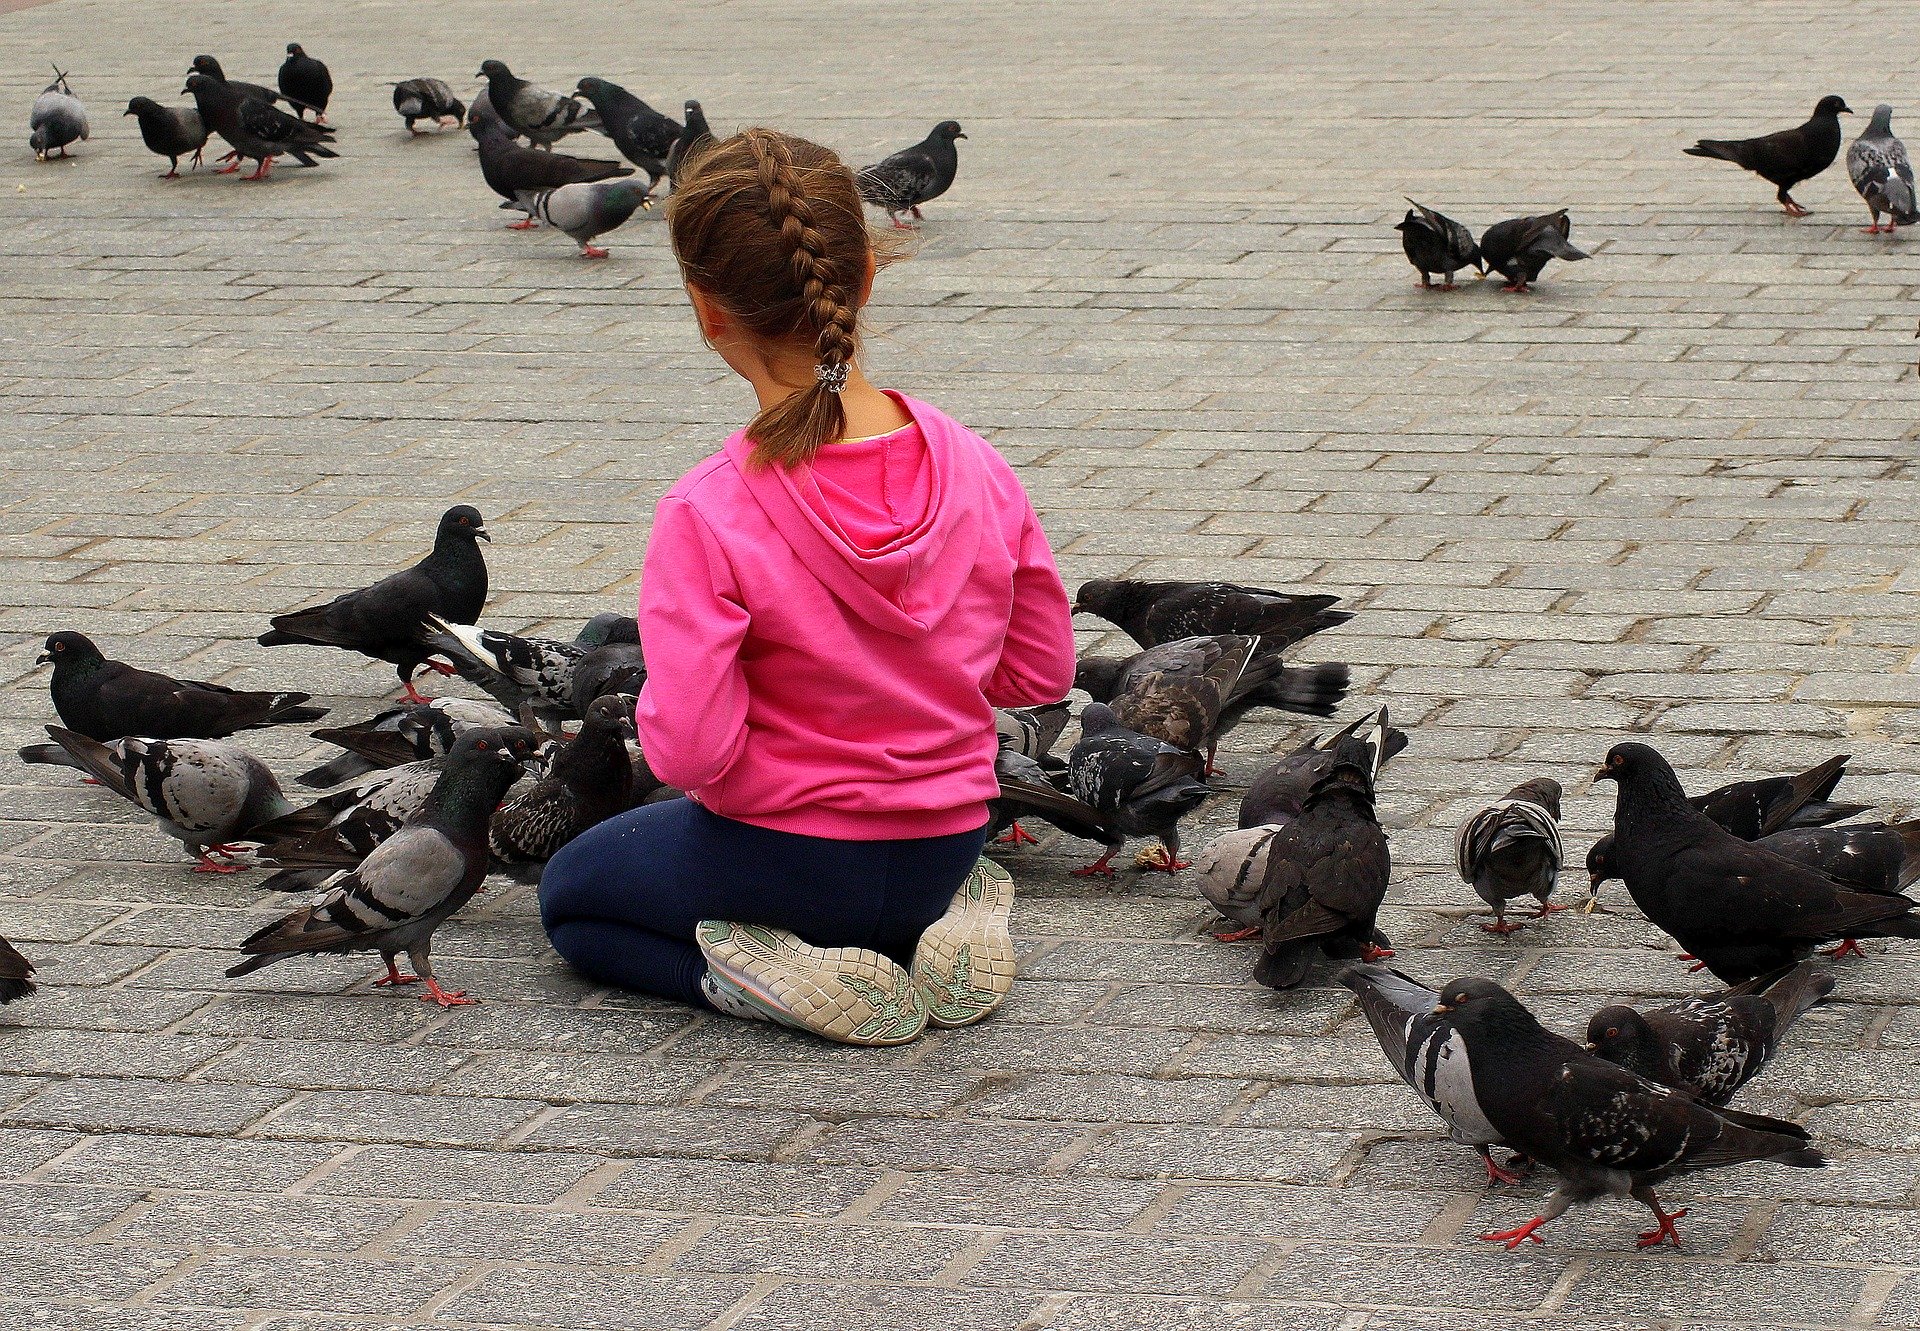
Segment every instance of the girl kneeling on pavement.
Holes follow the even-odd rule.
[[[964,1025],[994,1010],[1012,983],[1011,878],[982,856],[997,743],[991,707],[1047,704],[1066,696],[1075,674],[1069,602],[1032,506],[1011,467],[980,437],[930,405],[872,386],[858,366],[858,312],[869,296],[877,261],[853,175],[831,150],[772,130],[752,129],[717,144],[691,164],[669,203],[670,235],[703,338],[757,393],[760,413],[660,500],[644,561],[639,620],[649,670],[636,715],[642,747],[653,772],[688,797],[643,807],[594,827],[552,858],[539,888],[544,924],[558,953],[592,979],[861,1044],[902,1044],[933,1024]]]

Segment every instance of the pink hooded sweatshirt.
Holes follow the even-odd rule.
[[[914,423],[879,439],[836,443],[800,467],[752,466],[744,430],[678,481],[659,503],[644,563],[638,622],[649,669],[636,714],[642,746],[653,772],[718,815],[779,831],[850,841],[937,837],[979,828],[996,789],[993,706],[1043,705],[1066,697],[1075,673],[1070,604],[1032,506],[1012,469],[986,441],[928,405],[894,394]]]

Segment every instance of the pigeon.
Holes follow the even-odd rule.
[[[314,110],[316,123],[323,125],[327,124],[325,114],[333,89],[333,82],[327,66],[319,60],[308,55],[300,43],[289,43],[286,48],[287,57],[278,70],[277,81],[280,92],[299,109],[302,119],[306,109]]]
[[[1318,716],[1331,716],[1345,694],[1350,674],[1348,666],[1337,663],[1289,669],[1281,662],[1281,647],[1253,638],[1247,661],[1219,707],[1219,715],[1207,733],[1208,771],[1212,775],[1218,742],[1255,705]],[[1241,638],[1231,634],[1184,638],[1149,648],[1124,659],[1084,657],[1076,663],[1075,685],[1097,701],[1115,703],[1117,698],[1131,694],[1149,675],[1170,674],[1183,677],[1203,674]],[[1144,733],[1157,733],[1129,719],[1127,708],[1115,705],[1123,723]],[[1170,733],[1158,737],[1178,742]]]
[[[1809,121],[1798,127],[1751,139],[1731,141],[1701,140],[1683,151],[1690,156],[1727,160],[1755,173],[1777,186],[1777,199],[1788,216],[1805,217],[1809,212],[1792,199],[1790,189],[1826,170],[1837,158],[1842,140],[1839,114],[1854,114],[1841,97],[1830,94],[1819,100]]]
[[[1564,856],[1558,825],[1562,790],[1558,783],[1548,778],[1535,778],[1513,788],[1504,797],[1479,809],[1459,827],[1456,837],[1456,866],[1460,875],[1494,911],[1495,922],[1481,924],[1486,931],[1504,935],[1522,926],[1505,918],[1506,902],[1516,897],[1531,895],[1538,901],[1537,919],[1567,907],[1549,903]]]
[[[272,774],[263,764],[237,746],[221,740],[126,737],[105,744],[65,727],[49,725],[46,733],[70,755],[76,765],[101,784],[155,818],[163,829],[196,854],[195,871],[217,873],[238,872],[244,865],[215,862],[214,853],[230,860],[238,852],[233,842],[246,839],[253,828],[293,811]]]
[[[426,621],[424,642],[453,661],[466,678],[491,692],[505,706],[516,711],[525,703],[554,721],[584,717],[588,706],[605,693],[638,693],[646,673],[634,617],[604,612],[590,619],[572,643],[485,630],[431,616]]]
[[[1806,1130],[1791,1122],[1714,1107],[1643,1079],[1545,1030],[1527,1009],[1499,985],[1484,979],[1461,979],[1443,986],[1434,1013],[1451,1020],[1454,1040],[1463,1048],[1474,1096],[1490,1127],[1512,1148],[1559,1173],[1560,1183],[1538,1215],[1514,1229],[1480,1235],[1511,1250],[1526,1241],[1542,1242],[1536,1231],[1574,1204],[1607,1195],[1630,1195],[1653,1211],[1657,1227],[1639,1236],[1639,1247],[1680,1241],[1674,1224],[1686,1211],[1664,1212],[1653,1189],[1664,1179],[1719,1166],[1766,1160],[1797,1167],[1822,1167],[1826,1158],[1809,1145]]]
[[[239,946],[249,956],[226,971],[236,978],[293,955],[377,950],[387,964],[387,975],[376,984],[401,985],[424,981],[424,999],[448,1008],[473,1003],[464,991],[442,990],[431,968],[430,949],[433,932],[480,889],[488,868],[487,821],[520,771],[520,760],[494,736],[479,732],[462,738],[450,755],[424,807],[357,866],[332,880],[324,897],[258,930]],[[400,973],[395,960],[400,953],[407,953],[417,975]]]
[[[1026,792],[1047,805],[1064,799],[1079,807],[1065,811],[1081,826],[1088,826],[1080,814],[1087,807],[1060,792],[1055,783],[1066,770],[1066,762],[1050,753],[1070,718],[1070,705],[1064,701],[1044,706],[1018,709],[994,709],[997,742],[996,773],[1001,782],[1001,798],[990,803],[990,834],[997,843],[1017,845],[1036,842],[1019,824],[1018,818],[1039,810],[1021,808],[1018,787],[1028,783],[1045,789]]]
[[[194,57],[189,69],[189,74],[200,74],[225,83],[236,93],[244,98],[256,100],[270,105],[287,99],[277,90],[260,84],[228,79],[219,61],[211,55],[203,54]]]
[[[395,110],[403,119],[410,134],[418,136],[426,132],[415,128],[416,121],[423,119],[434,120],[443,127],[458,128],[466,117],[467,109],[446,82],[433,78],[418,78],[394,84],[392,98]]]
[[[1336,978],[1353,992],[1390,1065],[1406,1084],[1447,1124],[1451,1140],[1474,1149],[1485,1165],[1488,1185],[1522,1183],[1523,1177],[1515,1168],[1528,1162],[1521,1155],[1509,1159],[1504,1166],[1495,1162],[1490,1149],[1505,1142],[1482,1111],[1464,1046],[1447,1016],[1435,1013],[1441,996],[1398,971],[1372,964],[1347,966]],[[1579,1051],[1572,1041],[1561,1041],[1567,1053]]]
[[[687,100],[683,109],[684,123],[667,156],[667,170],[671,186],[678,188],[683,168],[689,157],[704,149],[714,139],[700,103],[696,100]]]
[[[994,708],[995,724],[999,747],[1003,750],[1009,749],[1034,761],[1047,771],[1064,771],[1065,763],[1050,753],[1063,732],[1072,712],[1070,706],[1065,700],[1043,706],[1015,709]]]
[[[130,100],[124,115],[136,115],[143,141],[150,151],[169,158],[171,168],[160,179],[178,179],[178,160],[191,153],[193,169],[199,169],[208,134],[197,109],[166,107],[147,97],[135,97]]]
[[[623,732],[630,726],[632,712],[622,697],[610,694],[591,703],[579,734],[561,744],[545,776],[501,807],[492,817],[488,843],[496,860],[511,864],[542,864],[577,835],[628,808],[633,775]]]
[[[1605,1006],[1593,1015],[1587,1028],[1587,1047],[1599,1056],[1653,1082],[1696,1095],[1704,1103],[1722,1107],[1771,1060],[1787,1030],[1805,1012],[1825,999],[1834,987],[1834,979],[1811,963],[1801,963],[1783,974],[1762,977],[1717,994],[1688,998],[1677,1004],[1643,1012],[1624,1005]]]
[[[1443,282],[1437,289],[1447,291],[1455,290],[1454,272],[1472,265],[1484,276],[1487,270],[1486,262],[1470,230],[1460,223],[1409,198],[1410,209],[1395,229],[1401,232],[1403,248],[1408,259],[1420,274],[1420,284],[1423,289],[1435,289],[1430,279],[1433,273],[1443,273]]]
[[[621,86],[604,79],[590,77],[579,80],[576,92],[588,100],[598,113],[602,127],[628,161],[648,174],[648,195],[669,175],[668,158],[683,128],[679,122],[659,112]]]
[[[90,739],[105,742],[129,736],[157,739],[219,739],[247,729],[318,720],[327,714],[327,708],[307,705],[310,695],[302,692],[237,691],[217,684],[180,680],[105,658],[94,643],[83,634],[63,630],[48,637],[37,663],[53,663],[50,691],[54,708],[64,726]]]
[[[1489,227],[1482,235],[1480,249],[1484,262],[1508,279],[1504,292],[1528,292],[1550,258],[1577,261],[1590,257],[1568,240],[1571,226],[1568,210],[1563,208],[1553,213],[1504,221]]]
[[[489,104],[492,111],[514,131],[542,149],[549,148],[567,135],[601,128],[599,117],[592,109],[574,98],[545,89],[515,76],[504,62],[487,59],[474,77],[486,80]]]
[[[1866,234],[1892,233],[1899,227],[1920,223],[1920,206],[1916,205],[1914,172],[1903,143],[1891,132],[1892,105],[1884,103],[1877,105],[1867,128],[1848,149],[1847,168],[1852,183],[1871,211],[1872,223]],[[1879,219],[1883,211],[1891,216],[1886,228],[1881,227]]]
[[[958,122],[950,120],[938,123],[921,142],[891,154],[877,164],[866,167],[856,174],[859,193],[869,204],[884,209],[895,229],[911,229],[898,215],[907,211],[917,220],[924,220],[919,206],[944,194],[952,186],[958,167],[957,140],[967,138]]]
[[[513,726],[515,718],[499,704],[448,696],[420,704],[408,704],[383,711],[354,726],[314,730],[313,738],[338,745],[346,752],[297,776],[298,783],[313,789],[328,789],[374,771],[424,759],[444,756],[462,734],[474,729]]]
[[[193,96],[203,124],[231,145],[235,162],[219,171],[220,175],[238,171],[242,159],[253,158],[259,164],[248,180],[266,179],[275,156],[290,155],[306,167],[316,166],[316,158],[335,158],[338,154],[328,147],[333,131],[292,116],[262,100],[242,96],[233,85],[201,74],[190,75],[183,91]]]
[[[1265,647],[1283,647],[1352,619],[1352,613],[1332,609],[1339,599],[1331,595],[1303,595],[1219,582],[1150,582],[1104,579],[1082,583],[1073,606],[1074,613],[1090,613],[1120,626],[1143,648],[1190,637],[1220,634],[1251,634],[1263,638]]]
[[[1293,988],[1305,978],[1315,945],[1325,953],[1376,961],[1393,953],[1375,942],[1375,917],[1385,898],[1390,871],[1389,843],[1374,814],[1373,797],[1379,750],[1374,744],[1351,735],[1334,746],[1327,769],[1311,786],[1301,813],[1278,830],[1266,847],[1266,865],[1256,901],[1261,920],[1262,952],[1254,973],[1255,980],[1274,989]]]
[[[88,140],[90,131],[84,104],[72,93],[66,74],[55,66],[56,79],[36,99],[30,115],[30,145],[39,161],[47,161],[56,149],[61,157],[68,157],[68,144]]]
[[[538,226],[537,201],[542,194],[567,185],[633,175],[633,169],[613,160],[584,158],[517,146],[498,123],[488,123],[469,117],[469,128],[478,141],[483,176],[487,184],[504,199],[501,208],[525,212],[523,220],[511,224],[511,229],[524,230]]]
[[[537,195],[530,216],[565,233],[579,245],[581,256],[588,259],[607,258],[610,251],[591,243],[593,239],[623,225],[638,211],[652,207],[646,187],[636,180],[619,179],[606,181],[574,183]]]
[[[1159,836],[1164,851],[1148,861],[1169,874],[1189,866],[1178,859],[1178,819],[1198,808],[1211,792],[1199,778],[1202,761],[1197,754],[1123,728],[1109,705],[1090,702],[1080,716],[1081,737],[1068,756],[1068,774],[1071,793],[1106,819],[1111,829],[1102,842],[1108,848],[1098,860],[1073,872],[1074,876],[1115,876],[1109,862],[1128,836]]]
[[[433,551],[416,565],[317,607],[273,617],[270,631],[258,637],[261,646],[296,644],[339,647],[394,664],[409,702],[427,702],[413,687],[412,677],[423,663],[440,673],[454,673],[451,668],[427,660],[432,650],[421,642],[421,626],[429,613],[463,625],[475,622],[484,606],[488,584],[487,568],[475,541],[491,539],[476,508],[462,504],[446,510],[439,521]]]
[[[1918,903],[1903,896],[1852,892],[1827,877],[1735,836],[1690,805],[1665,758],[1643,743],[1615,744],[1595,778],[1618,783],[1612,859],[1640,911],[1718,978],[1733,985],[1804,960],[1817,942],[1860,937],[1920,937],[1920,918],[1908,914]]]
[[[1164,644],[1141,654],[1157,658],[1147,668],[1129,673],[1122,687],[1105,698],[1123,727],[1184,749],[1197,750],[1214,744],[1223,708],[1239,686],[1259,640],[1249,635],[1219,635]]]
[[[1754,844],[1827,876],[1848,887],[1869,893],[1896,894],[1920,879],[1920,818],[1899,823],[1865,823],[1838,827],[1788,828],[1757,839]]]
[[[36,987],[31,977],[36,972],[32,963],[4,938],[0,936],[0,1006],[21,999],[33,993]]]
[[[1038,761],[1004,744],[996,753],[995,768],[1000,794],[989,802],[989,835],[1006,844],[1034,843],[1036,839],[1020,830],[1019,818],[1036,817],[1077,838],[1113,845],[1123,839],[1112,820],[1076,797],[1061,791],[1055,783],[1061,776],[1046,770]]]
[[[1688,803],[1740,839],[1751,841],[1787,828],[1815,828],[1868,812],[1868,805],[1832,802],[1832,796],[1845,771],[1850,755],[1840,754],[1797,775],[1736,782],[1688,799]],[[1613,839],[1610,833],[1601,837],[1587,853],[1587,866],[1594,895],[1603,883],[1618,876],[1610,861]]]
[[[1378,765],[1382,767],[1409,745],[1407,733],[1391,726],[1386,708],[1382,707],[1369,716],[1363,716],[1337,731],[1316,738],[1278,760],[1250,784],[1241,802],[1238,826],[1243,829],[1264,825],[1283,825],[1299,815],[1314,784],[1329,770],[1332,752],[1340,741],[1367,728],[1366,738],[1378,751]]]

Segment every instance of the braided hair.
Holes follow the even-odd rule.
[[[810,348],[814,364],[811,381],[759,413],[747,428],[757,463],[793,466],[809,461],[820,448],[842,437],[847,423],[840,393],[859,347],[859,307],[869,262],[877,260],[853,174],[830,149],[774,130],[755,127],[711,146],[689,162],[669,204],[670,234],[685,280],[715,299],[731,316],[760,337]]]

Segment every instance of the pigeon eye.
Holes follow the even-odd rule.
[[[476,741],[476,751],[487,751],[489,747],[488,743],[484,741]]]
[[[1618,1027],[1609,1028],[1605,1033],[1605,1038],[1610,1039],[1618,1038],[1620,1033]]]

